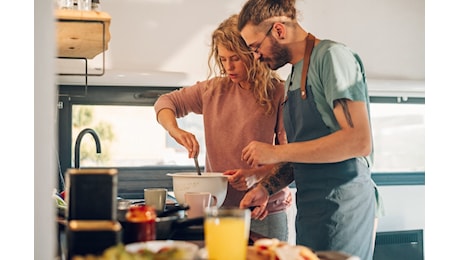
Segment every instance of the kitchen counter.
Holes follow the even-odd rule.
[[[191,226],[184,230],[175,234],[172,240],[183,241],[189,242],[197,245],[201,250],[205,247],[203,230],[203,226]],[[65,225],[65,221],[61,219],[58,223],[59,223],[58,241],[58,254],[54,260],[69,260],[66,256],[66,242]],[[323,251],[319,252],[316,252],[320,260],[360,260],[360,258],[355,256],[350,256],[346,254],[340,252],[328,251]],[[248,243],[248,245],[253,245],[256,240],[266,237],[251,231]]]

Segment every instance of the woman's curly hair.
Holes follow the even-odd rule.
[[[219,58],[218,45],[225,47],[228,50],[236,53],[245,65],[246,70],[248,75],[247,80],[256,99],[259,104],[266,107],[266,113],[268,114],[276,112],[274,108],[274,101],[273,97],[277,86],[282,81],[277,73],[269,68],[266,64],[262,63],[254,58],[253,54],[241,36],[237,27],[238,15],[234,14],[220,24],[217,29],[215,29],[212,35],[211,49],[208,58],[209,73],[208,78],[210,78],[214,75],[219,76],[216,80],[229,81],[231,80],[226,76],[226,71]],[[229,84],[221,84],[225,85]]]

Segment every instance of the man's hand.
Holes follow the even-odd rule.
[[[240,202],[240,208],[253,208],[251,214],[251,218],[261,220],[263,220],[268,214],[266,207],[268,203],[269,195],[263,186],[257,184],[254,188],[247,192]]]
[[[265,143],[256,141],[251,141],[242,151],[242,155],[241,159],[253,167],[257,167],[261,165],[278,163],[279,162],[274,158],[274,154],[275,146],[270,144]]]

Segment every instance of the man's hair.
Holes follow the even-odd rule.
[[[296,11],[295,4],[296,0],[248,0],[244,5],[241,10],[239,14],[238,21],[238,30],[240,31],[249,23],[256,25],[258,25],[268,19],[275,17],[287,17],[293,20],[297,19],[296,18]]]

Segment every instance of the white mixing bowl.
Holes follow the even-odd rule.
[[[198,175],[197,172],[182,172],[178,173],[170,173],[166,174],[173,177],[173,189],[174,195],[179,204],[185,204],[185,200],[184,196],[186,192],[209,192],[216,197],[217,201],[216,207],[221,207],[225,199],[227,192],[228,179],[223,173],[209,172],[203,172],[202,175]]]

